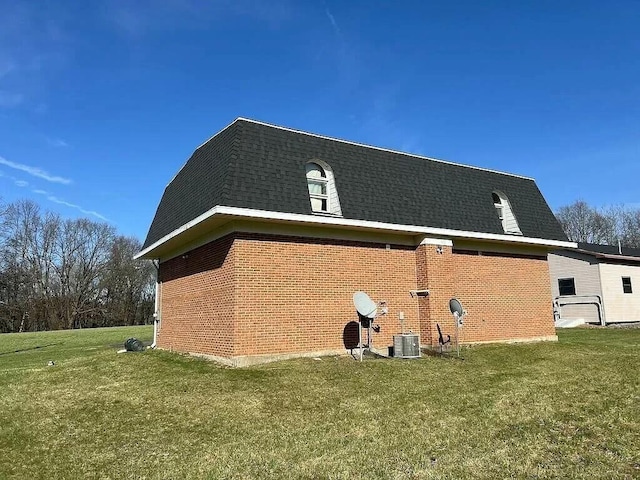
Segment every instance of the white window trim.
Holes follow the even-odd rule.
[[[506,227],[504,217],[504,205],[501,203],[494,203],[494,207],[495,207],[498,214],[498,218],[499,218],[502,224],[504,230],[506,230]]]
[[[330,213],[331,209],[329,193],[329,182],[326,177],[316,178],[311,177],[307,177],[307,184],[312,183],[323,185],[323,189],[325,193],[313,193],[309,192],[310,199],[317,199],[325,202],[326,209],[313,210],[313,203],[312,205],[312,209],[314,212],[325,213]]]
[[[494,202],[494,208],[495,208],[505,234],[522,235],[518,222],[512,209],[510,202],[504,193],[496,190],[492,192],[492,196],[497,196],[500,201],[499,203]],[[508,229],[509,220],[515,225],[515,228]]]
[[[320,177],[309,177],[307,171],[307,186],[309,182],[322,183],[325,185],[324,194],[313,193],[309,190],[309,195],[311,203],[312,213],[314,215],[342,217],[342,212],[337,191],[335,184],[335,177],[332,168],[325,162],[315,158],[308,161],[306,165],[315,165],[322,171],[324,176]],[[325,209],[313,209],[313,199],[326,202]]]

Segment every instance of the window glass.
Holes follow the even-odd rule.
[[[307,178],[326,178],[326,174],[322,168],[317,164],[313,163],[309,163],[306,167],[307,174]]]
[[[562,296],[572,295],[576,295],[575,284],[574,278],[568,278],[564,279],[559,279],[558,282],[559,290],[559,294]]]
[[[309,181],[308,179],[308,185],[309,193],[311,194],[315,194],[326,195],[326,192],[327,186],[326,182],[321,182],[315,181],[310,179]]]
[[[311,203],[312,211],[325,213],[329,212],[328,179],[325,170],[319,165],[315,163],[308,163],[306,166],[306,173],[308,189]]]
[[[623,291],[623,293],[632,293],[632,290],[631,277],[622,277]]]

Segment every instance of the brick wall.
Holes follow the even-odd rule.
[[[417,288],[413,247],[391,245],[389,249],[383,244],[247,234],[239,234],[234,247],[237,265],[237,293],[240,300],[237,309],[236,340],[239,355],[254,355],[344,349],[351,340],[347,325],[358,320],[352,301],[353,292],[360,290],[365,291],[375,301],[388,301],[389,313],[374,322],[381,326],[381,333],[374,333],[373,344],[377,347],[386,347],[392,344],[392,335],[400,330],[398,315],[401,310],[405,313],[405,329],[418,331],[417,302],[409,296],[409,290]]]
[[[453,252],[451,259],[456,279],[452,294],[461,301],[468,314],[464,319],[463,342],[475,342],[530,339],[555,336],[551,298],[551,290],[546,257],[535,256],[483,253],[473,251],[458,253]]]
[[[454,284],[452,246],[432,245],[420,245],[416,250],[416,262],[418,266],[418,282],[424,289],[429,289],[429,296],[419,298],[420,308],[421,339],[422,345],[438,345],[437,323],[445,331],[451,333],[451,328],[454,324],[448,306],[449,299],[454,295]]]
[[[392,344],[392,336],[400,330],[398,313],[405,312],[405,329],[420,333],[423,344],[437,344],[436,323],[440,323],[445,333],[454,333],[454,323],[447,304],[451,297],[459,298],[469,313],[465,320],[463,342],[496,341],[547,337],[555,335],[550,299],[551,295],[546,259],[521,255],[457,253],[449,246],[423,245],[412,247],[342,240],[333,240],[248,233],[235,233],[162,263],[160,267],[162,286],[162,322],[158,342],[160,347],[230,358],[326,351],[348,348],[357,342],[356,314],[352,302],[353,292],[360,290],[367,292],[375,301],[387,300],[389,315],[376,319],[382,330],[374,334],[373,345],[382,349]],[[430,289],[429,298],[410,298],[409,290]]]
[[[196,352],[231,358],[235,354],[233,336],[235,293],[235,268],[233,236],[230,235],[160,264],[159,276],[161,283],[161,321],[157,344],[161,348],[187,352]]]

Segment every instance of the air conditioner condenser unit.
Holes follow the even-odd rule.
[[[420,358],[420,340],[418,334],[410,333],[405,333],[399,334],[393,336],[394,353],[394,357],[401,358]]]

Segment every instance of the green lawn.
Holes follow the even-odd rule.
[[[464,360],[428,357],[418,360],[367,359],[361,364],[348,357],[294,360],[243,369],[228,369],[206,361],[160,351],[116,354],[130,335],[150,342],[152,327],[129,327],[48,333],[0,335],[0,478],[247,478],[399,478],[640,478],[640,329],[579,329],[559,332],[560,343],[490,346],[463,349]]]

